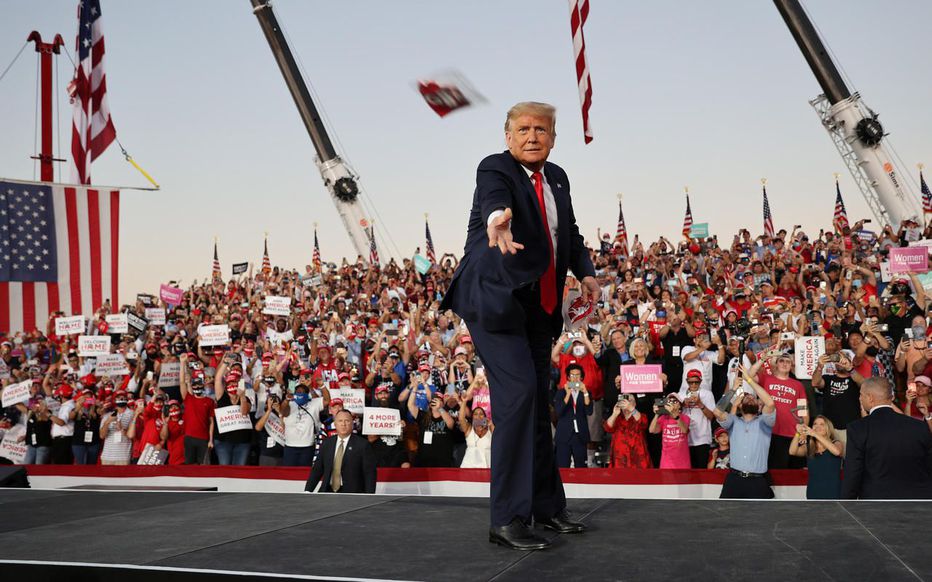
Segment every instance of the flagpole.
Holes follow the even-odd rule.
[[[924,230],[928,228],[927,215],[925,208],[926,207],[924,197],[925,199],[924,193],[920,191],[920,195],[922,199],[923,214],[923,218]],[[924,168],[924,164],[920,162],[917,164],[920,174],[920,185],[923,181],[922,172]]]

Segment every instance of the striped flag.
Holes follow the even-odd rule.
[[[271,273],[271,265],[268,252],[267,237],[264,240],[264,249],[262,263],[262,272],[266,274]]]
[[[616,251],[616,255],[628,258],[628,243],[625,223],[622,208],[621,200],[619,200],[619,211],[618,220],[615,239],[615,243],[621,246]]]
[[[221,267],[220,262],[218,256],[218,250],[217,243],[215,240],[213,260],[212,276],[215,281],[221,279]]]
[[[77,63],[74,77],[68,86],[73,108],[72,154],[71,181],[81,184],[91,184],[90,169],[92,161],[100,156],[115,138],[116,134],[109,110],[107,99],[106,76],[104,69],[105,42],[101,26],[101,13],[99,0],[83,0],[78,3],[79,26],[76,41]]]
[[[317,272],[321,272],[321,264],[322,266],[320,251],[316,227],[315,226],[314,233],[314,246],[312,258],[312,263],[314,268]]]
[[[846,209],[841,195],[838,181],[836,179],[836,197],[833,221],[833,225],[836,231],[840,233],[844,228],[849,226]]]
[[[691,238],[691,229],[693,222],[689,198],[687,192],[686,197],[687,204],[686,213],[684,219],[682,231],[682,235],[687,238]]]
[[[436,255],[434,246],[430,230],[429,225],[425,217],[426,244],[426,249],[427,259],[431,261],[431,263],[436,264]]]
[[[775,233],[773,224],[772,215],[765,186],[763,186],[763,211],[764,235],[773,238]]]
[[[49,315],[60,310],[67,315],[91,315],[109,299],[113,308],[118,306],[119,226],[119,191],[26,182],[1,181],[0,186],[0,332],[45,330]]]
[[[932,213],[932,192],[926,182],[925,182],[922,170],[920,170],[920,184],[922,196],[923,210],[924,214],[928,213]]]
[[[593,137],[589,122],[589,110],[591,105],[592,93],[590,74],[586,54],[583,28],[587,19],[589,11],[588,0],[569,0],[571,19],[571,29],[578,86],[580,96],[585,144],[591,143]]]
[[[380,261],[375,238],[374,231],[374,227],[371,227],[369,231],[370,247],[369,263],[375,266],[380,265]]]

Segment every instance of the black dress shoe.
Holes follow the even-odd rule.
[[[505,526],[491,527],[489,531],[489,541],[512,549],[525,551],[545,549],[551,546],[551,543],[546,539],[534,534],[528,526],[519,518],[515,518],[511,523]]]
[[[583,533],[587,528],[583,523],[570,520],[568,513],[564,510],[552,517],[545,519],[536,519],[535,523],[541,526],[560,533]]]

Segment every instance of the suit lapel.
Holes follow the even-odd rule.
[[[558,244],[565,230],[564,226],[568,221],[568,204],[567,195],[568,185],[562,183],[552,170],[552,164],[546,163],[544,170],[548,184],[552,191],[557,210],[557,235]],[[558,249],[554,249],[555,254]]]

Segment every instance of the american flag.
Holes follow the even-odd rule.
[[[426,244],[426,249],[427,259],[431,261],[431,263],[436,264],[436,257],[435,250],[430,230],[429,225],[425,218]]]
[[[682,231],[682,235],[687,238],[690,238],[693,221],[688,193],[687,192],[686,197],[687,204],[686,213],[684,219]]]
[[[764,231],[764,235],[773,238],[774,236],[774,229],[771,211],[765,185],[763,188],[763,211]]]
[[[620,247],[616,252],[617,256],[628,257],[628,243],[625,223],[622,208],[621,200],[619,200],[619,213],[615,241]]]
[[[836,197],[833,221],[833,225],[837,232],[841,232],[844,228],[849,226],[846,210],[842,197],[838,181],[836,179]]]
[[[99,0],[83,0],[78,3],[79,26],[76,41],[76,50],[78,57],[74,78],[68,87],[73,106],[72,157],[72,181],[81,184],[91,184],[90,171],[92,161],[100,156],[115,138],[116,134],[108,107],[104,62],[105,46],[100,17],[101,13]]]
[[[264,249],[262,263],[262,272],[266,274],[271,273],[271,265],[268,252],[267,237],[264,240]]]
[[[376,243],[374,231],[374,227],[371,227],[369,231],[370,246],[370,250],[369,261],[371,265],[376,266],[380,264],[380,261]]]
[[[589,11],[588,0],[569,0],[571,19],[571,29],[578,86],[580,96],[585,144],[591,143],[593,137],[589,122],[589,110],[591,105],[592,95],[591,81],[586,52],[583,28],[586,22]]]
[[[314,233],[314,245],[312,259],[313,266],[316,271],[320,273],[322,264],[320,250],[316,227]]]
[[[212,273],[213,279],[220,279],[222,275],[221,274],[221,267],[220,262],[218,256],[218,250],[217,243],[215,240],[214,249],[213,262]]]
[[[67,315],[92,314],[109,299],[112,307],[118,305],[119,211],[119,191],[24,182],[1,181],[0,186],[0,332],[44,330],[50,313],[61,311]]]
[[[924,213],[932,213],[932,192],[926,182],[925,182],[922,170],[920,170],[920,182],[922,197],[923,209]]]

